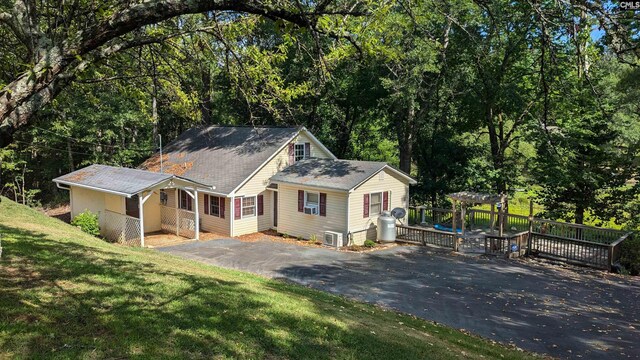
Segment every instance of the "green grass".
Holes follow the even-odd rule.
[[[2,198],[0,204],[0,229],[3,251],[0,261],[0,358],[262,358],[415,359],[484,358],[519,359],[533,356],[446,327],[303,287],[239,272],[208,266],[146,249],[128,248],[110,244],[81,233],[78,229]]]

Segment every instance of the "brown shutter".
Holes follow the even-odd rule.
[[[293,164],[295,159],[294,154],[294,144],[292,143],[290,143],[288,147],[289,165]]]
[[[298,190],[298,212],[303,212],[304,210],[304,191],[302,190]]]
[[[263,215],[264,211],[264,202],[263,195],[258,195],[257,200],[257,211],[259,216]]]
[[[235,198],[234,203],[234,218],[237,219],[241,219],[241,198]]]
[[[365,218],[369,217],[369,203],[370,199],[369,194],[364,194],[363,209],[363,217]]]
[[[309,144],[308,142],[304,144],[305,151],[305,155],[304,158],[306,159],[310,158],[311,153],[310,142]]]
[[[219,208],[220,218],[224,219],[225,217],[225,210],[226,198],[222,197],[219,197]]]
[[[386,191],[384,192],[383,193],[383,210],[385,211],[389,210],[389,193],[390,192]]]
[[[210,201],[209,196],[208,194],[204,194],[204,213],[208,215],[210,214],[210,205],[209,207]]]
[[[325,193],[320,193],[319,198],[319,215],[322,216],[326,216],[326,202],[327,194]]]

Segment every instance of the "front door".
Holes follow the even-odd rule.
[[[274,228],[277,228],[278,224],[278,193],[277,191],[273,191],[273,224]]]

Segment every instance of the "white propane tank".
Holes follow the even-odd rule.
[[[394,242],[396,239],[396,220],[389,211],[385,211],[378,217],[377,224],[377,240],[380,242]]]

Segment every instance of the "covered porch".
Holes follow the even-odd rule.
[[[200,219],[197,200],[199,192],[203,190],[213,190],[214,186],[208,186],[176,175],[133,169],[100,165],[92,165],[53,180],[59,187],[70,190],[71,217],[87,210],[98,214],[101,234],[106,240],[128,245],[145,247],[146,234],[169,233],[181,238],[198,240],[200,236]],[[190,211],[168,206],[168,191],[177,194],[179,189],[181,196],[189,198],[194,208]],[[178,205],[177,199],[172,204]]]

